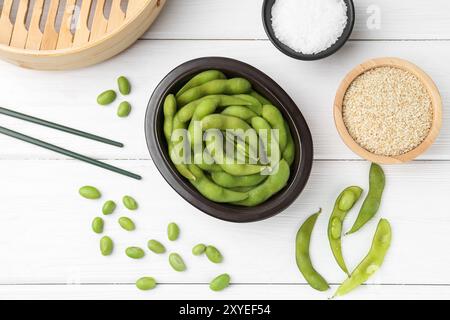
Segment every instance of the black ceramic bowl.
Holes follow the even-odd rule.
[[[309,178],[313,159],[313,145],[310,131],[306,122],[296,105],[283,89],[264,73],[249,65],[232,59],[217,57],[208,57],[194,60],[184,63],[169,73],[156,88],[148,104],[145,121],[145,131],[147,143],[151,156],[158,169],[169,184],[187,201],[202,211],[216,218],[233,222],[251,222],[266,219],[279,213],[291,205],[303,190]],[[281,111],[289,124],[295,143],[296,157],[291,169],[291,176],[287,186],[281,191],[263,204],[252,208],[216,203],[205,198],[184,178],[178,172],[173,165],[169,157],[167,145],[163,133],[163,102],[167,95],[171,93],[175,94],[190,78],[199,73],[211,69],[221,70],[229,77],[244,77],[252,83],[254,89],[272,101]]]
[[[297,52],[281,42],[275,35],[272,25],[272,8],[276,0],[264,0],[262,14],[263,24],[267,35],[269,39],[274,45],[278,49],[285,54],[295,59],[309,61],[323,59],[335,53],[346,43],[352,33],[355,21],[355,10],[353,0],[344,0],[347,6],[347,13],[348,21],[343,33],[336,43],[329,48],[317,54],[305,54]]]

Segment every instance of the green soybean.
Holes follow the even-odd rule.
[[[278,130],[278,141],[281,153],[283,153],[286,147],[287,143],[287,133],[285,125],[285,121],[280,111],[275,107],[271,105],[264,105],[262,115],[265,120],[269,123],[274,130]]]
[[[100,250],[103,256],[108,256],[112,254],[114,246],[113,242],[111,238],[107,236],[105,236],[100,239]]]
[[[281,160],[278,165],[274,169],[274,173],[267,178],[263,183],[248,192],[248,198],[245,200],[234,203],[242,206],[256,206],[266,201],[285,187],[289,179],[290,175],[290,169],[288,164],[285,160]]]
[[[99,95],[97,98],[97,103],[100,105],[104,105],[102,106],[108,105],[115,101],[115,100],[117,96],[116,92],[113,90],[107,90]]]
[[[97,217],[93,219],[92,224],[92,229],[95,233],[99,234],[103,233],[104,227],[104,220],[102,218],[98,217]]]
[[[229,275],[225,273],[218,276],[211,281],[209,286],[212,291],[221,291],[228,287],[230,283],[231,279]]]
[[[248,193],[236,192],[220,186],[211,181],[197,166],[193,165],[189,165],[189,170],[196,176],[196,180],[192,180],[190,181],[197,190],[206,198],[212,201],[220,203],[231,203],[244,200],[248,198]]]
[[[155,288],[157,284],[156,280],[152,277],[142,277],[136,281],[136,287],[141,290],[144,291],[146,291],[151,290]]]
[[[337,290],[334,297],[342,296],[352,291],[370,278],[382,265],[391,244],[392,234],[390,223],[386,219],[381,219],[378,225],[373,239],[371,248],[367,255],[351,274],[349,278],[347,278]]]
[[[124,196],[122,200],[124,205],[127,209],[132,210],[132,211],[137,210],[138,206],[138,204],[136,200],[132,197],[127,195],[128,196]]]
[[[79,189],[79,194],[84,198],[93,200],[101,198],[101,192],[96,188],[92,186],[84,186]]]
[[[144,250],[138,247],[128,247],[125,252],[127,256],[133,259],[140,259],[144,257],[145,255],[145,254]]]
[[[212,262],[217,264],[222,262],[223,261],[223,257],[221,253],[216,247],[209,245],[208,245],[205,250],[205,253],[208,259]]]
[[[124,118],[129,116],[128,115],[132,112],[131,111],[132,108],[130,103],[126,101],[124,101],[120,103],[118,107],[117,112],[118,117]]]
[[[199,99],[205,96],[212,95],[216,95],[220,94],[231,95],[249,93],[251,90],[251,85],[249,81],[245,79],[241,78],[235,78],[227,80],[222,79],[210,81],[199,86],[190,89],[185,92],[177,97],[177,101],[178,105],[183,106],[191,102]]]
[[[124,230],[129,231],[134,231],[135,229],[135,225],[133,221],[130,218],[126,217],[120,217],[118,221],[119,224]]]
[[[378,164],[372,163],[370,170],[369,179],[369,191],[367,196],[361,208],[357,218],[354,224],[351,229],[347,234],[351,234],[356,232],[360,229],[375,216],[378,211],[380,206],[385,185],[385,175],[382,169]]]
[[[311,235],[317,220],[322,210],[319,211],[319,212],[309,217],[303,224],[298,231],[296,237],[296,262],[299,269],[302,274],[311,287],[319,291],[325,291],[329,289],[329,286],[327,282],[316,270],[313,265],[311,261],[310,252],[310,247]]]
[[[113,213],[115,211],[116,207],[116,203],[114,201],[110,200],[109,200],[105,202],[102,208],[102,213],[105,215],[109,215]]]
[[[283,153],[283,157],[290,166],[292,165],[295,159],[295,146],[294,142],[289,126],[285,120],[285,125],[287,136],[287,143],[285,149]]]
[[[169,256],[169,263],[175,271],[182,272],[186,270],[186,266],[184,261],[181,256],[177,253],[171,253]]]
[[[153,252],[157,254],[162,254],[166,252],[166,249],[164,245],[160,242],[156,240],[152,239],[153,240],[149,240],[147,244],[148,248]]]
[[[347,188],[339,195],[337,199],[332,213],[329,220],[328,229],[328,236],[331,249],[336,261],[340,267],[345,273],[349,274],[342,252],[342,245],[341,241],[342,235],[342,228],[344,220],[349,212],[360,198],[363,191],[360,187],[352,186]]]
[[[171,224],[170,222],[167,228],[168,239],[171,241],[175,241],[179,238],[180,230],[179,226],[176,223],[172,222]]]
[[[204,84],[211,81],[221,79],[226,79],[226,77],[221,71],[215,70],[208,70],[198,74],[195,76],[190,80],[180,89],[176,95],[178,97],[190,89]]]
[[[119,91],[122,95],[129,95],[131,92],[131,85],[128,79],[124,76],[120,76],[117,80]]]
[[[200,256],[201,255],[204,253],[205,253],[206,249],[206,245],[202,244],[198,244],[194,246],[192,250],[192,254],[196,256]]]
[[[250,103],[250,105],[245,106],[254,112],[259,116],[262,114],[262,108],[263,104],[260,103],[260,101],[251,95],[249,94],[242,94],[238,95],[234,95],[234,97],[241,99]]]

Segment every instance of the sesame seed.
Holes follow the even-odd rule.
[[[433,111],[431,98],[423,83],[411,72],[393,67],[377,67],[362,74],[351,83],[344,97],[343,106],[343,120],[351,137],[362,147],[372,153],[384,156],[399,156],[415,149],[424,141],[430,132],[433,120]]]

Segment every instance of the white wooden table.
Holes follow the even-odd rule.
[[[0,135],[0,298],[215,299],[327,299],[332,293],[319,293],[308,287],[296,267],[294,257],[294,236],[301,222],[320,207],[325,208],[313,236],[312,251],[315,264],[334,289],[345,277],[334,262],[325,234],[328,216],[336,196],[346,186],[356,184],[367,187],[368,163],[351,153],[339,139],[332,120],[332,103],[338,84],[349,69],[371,57],[396,56],[416,62],[435,79],[444,99],[444,124],[440,138],[430,150],[418,160],[406,165],[385,167],[388,182],[380,215],[389,219],[393,226],[393,244],[384,266],[369,283],[350,295],[348,299],[450,298],[450,214],[448,205],[450,193],[450,116],[447,111],[450,98],[450,2],[446,0],[356,0],[357,20],[352,40],[336,55],[319,62],[298,62],[279,53],[266,38],[260,19],[261,0],[168,0],[167,6],[152,29],[128,51],[107,62],[87,69],[63,72],[41,72],[25,70],[0,61],[0,105],[124,142],[127,146],[122,150],[3,117],[0,124],[142,174],[145,180],[137,182]],[[173,68],[183,62],[202,56],[227,56],[247,62],[267,73],[293,97],[310,126],[315,144],[315,160],[311,178],[305,191],[289,209],[273,219],[251,224],[233,224],[214,219],[193,208],[168,186],[153,164],[146,147],[143,122],[147,101],[158,82]],[[89,223],[100,212],[102,201],[94,202],[81,199],[76,192],[84,184],[96,185],[103,191],[104,199],[119,200],[124,193],[134,195],[140,203],[139,212],[130,214],[137,224],[137,232],[126,233],[117,227],[116,218],[127,213],[123,208],[106,219],[106,231],[116,242],[116,254],[107,258],[100,256],[98,248],[99,236],[92,233]],[[115,107],[98,107],[95,100],[98,93],[114,86],[116,77],[125,74],[133,81],[133,94],[129,97],[135,109],[128,119],[117,119]],[[149,254],[140,261],[130,261],[122,251],[129,245],[144,246],[149,238],[162,239],[169,249],[183,254],[189,267],[187,272],[180,274],[169,269],[167,258]],[[344,253],[352,269],[368,250],[377,221],[373,220],[362,232],[345,240]],[[226,255],[224,263],[217,266],[190,254],[191,247],[198,242],[213,243]],[[232,274],[233,286],[221,293],[211,293],[207,284],[211,278],[223,271]],[[155,276],[160,283],[156,291],[141,292],[135,288],[134,281],[142,275]],[[182,228],[181,240],[168,244],[165,233],[167,222],[176,221]],[[367,18],[380,9],[381,24],[379,29],[368,29]],[[352,223],[358,210],[354,210],[348,218],[347,227]]]

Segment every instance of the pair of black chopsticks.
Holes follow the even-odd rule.
[[[40,140],[0,126],[0,133],[35,145],[82,161],[132,178],[134,179],[141,180],[141,176],[94,159],[88,157]],[[0,114],[1,114],[16,118],[47,127],[65,132],[114,146],[119,147],[124,147],[122,143],[118,142],[85,132],[51,122],[0,107]]]

